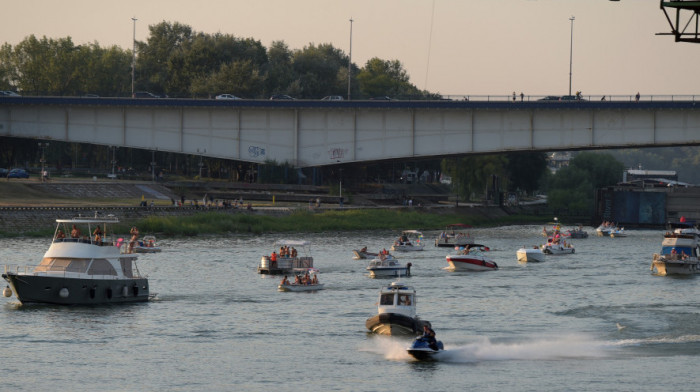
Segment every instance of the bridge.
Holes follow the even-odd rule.
[[[547,151],[687,145],[700,145],[700,102],[694,99],[678,100],[542,100],[501,99],[494,100],[390,101],[303,101],[158,99],[27,97],[0,98],[0,136],[97,144],[197,155],[256,163],[271,162],[288,163],[296,167],[313,167],[343,163],[412,158],[426,158],[521,151]]]

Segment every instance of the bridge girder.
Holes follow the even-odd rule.
[[[657,33],[657,35],[673,35],[676,42],[681,42],[700,43],[700,1],[677,0],[671,1],[660,0],[660,7],[671,27],[672,31],[669,33]],[[675,14],[673,19],[670,14]]]

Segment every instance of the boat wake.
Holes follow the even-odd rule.
[[[597,341],[585,335],[566,335],[557,337],[537,338],[516,342],[500,343],[491,342],[489,338],[484,338],[477,342],[461,345],[454,345],[446,344],[444,352],[439,355],[439,361],[457,363],[470,363],[490,361],[529,360],[553,360],[579,358],[600,358],[608,356],[604,349],[610,345],[601,341]],[[368,347],[365,351],[375,352],[390,360],[414,360],[411,356],[407,354],[406,348],[410,343],[388,338],[384,339],[373,339],[371,348]]]

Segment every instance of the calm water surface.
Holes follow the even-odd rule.
[[[700,344],[699,278],[658,277],[649,272],[652,254],[659,250],[663,231],[632,231],[628,238],[591,237],[574,241],[576,254],[549,258],[543,264],[517,264],[515,252],[520,246],[542,243],[539,226],[515,226],[471,231],[478,241],[491,247],[500,270],[480,273],[447,272],[445,255],[452,250],[431,246],[437,232],[426,232],[426,251],[400,255],[403,260],[413,262],[412,277],[401,279],[418,290],[418,314],[430,321],[448,350],[442,362],[418,363],[404,352],[410,340],[367,335],[364,321],[375,313],[379,286],[392,281],[368,278],[364,261],[353,260],[351,249],[366,246],[373,252],[390,245],[399,232],[328,233],[285,237],[313,242],[312,254],[326,289],[315,293],[283,293],[275,290],[280,278],[257,275],[256,268],[262,254],[269,254],[279,236],[232,236],[185,239],[160,238],[163,253],[141,256],[138,264],[141,272],[149,275],[151,290],[158,293],[157,299],[145,304],[97,307],[19,306],[14,298],[0,298],[3,390],[139,391],[144,390],[192,391],[271,390],[335,391],[433,390],[438,391],[552,391],[575,390],[616,391],[698,391]],[[2,264],[37,264],[49,244],[45,239],[1,239]]]

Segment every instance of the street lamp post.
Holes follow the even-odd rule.
[[[151,163],[152,171],[152,180],[154,183],[156,178],[155,175],[155,169],[156,165],[155,156],[155,151],[152,151],[152,159]]]
[[[137,19],[134,17],[132,17],[133,25],[133,29],[132,50],[132,61],[131,84],[131,88],[132,98],[134,97],[135,71],[135,28]]]
[[[49,143],[41,142],[39,142],[38,145],[41,150],[41,157],[40,161],[41,165],[41,180],[43,183],[46,179],[45,166],[46,159],[45,161],[45,150],[49,145]]]
[[[115,166],[117,162],[116,159],[116,149],[119,147],[115,146],[111,146],[112,150],[112,158],[111,162],[112,166],[112,178],[116,178],[115,171]]]
[[[352,62],[352,27],[353,19],[351,18],[349,19],[350,25],[350,41],[349,54],[348,75],[348,84],[347,99],[350,100],[351,98],[351,84]]]
[[[572,94],[572,69],[573,47],[573,26],[575,18],[576,17],[572,16],[569,19],[571,23],[570,48],[570,62],[569,83],[569,96],[573,95]]]
[[[200,153],[200,160],[198,165],[199,167],[199,177],[200,181],[202,177],[202,170],[204,165],[203,162],[203,154],[206,153],[206,149],[202,149],[201,152],[199,148],[198,147],[197,152]]]

